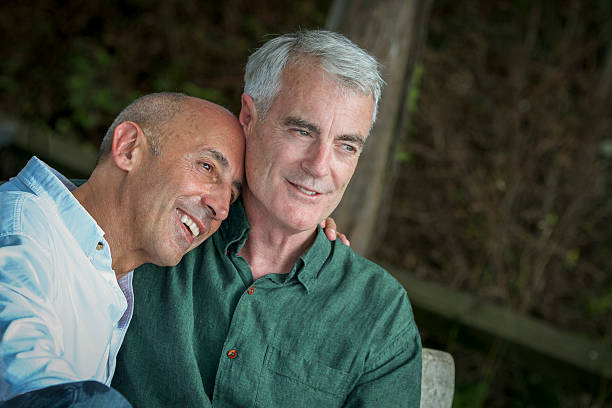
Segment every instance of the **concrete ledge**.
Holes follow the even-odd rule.
[[[422,354],[422,374],[421,397],[420,408],[449,408],[452,406],[455,383],[455,370],[454,359],[449,353],[438,350],[424,348]]]

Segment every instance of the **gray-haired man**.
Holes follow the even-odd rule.
[[[336,208],[352,175],[375,116],[382,82],[376,61],[341,35],[324,31],[304,31],[271,40],[248,59],[240,120],[246,139],[245,168],[246,185],[241,200],[232,207],[227,221],[211,239],[185,257],[178,266],[163,270],[146,264],[134,278],[135,291],[144,293],[137,297],[137,310],[120,355],[114,384],[136,407],[191,406],[259,406],[263,407],[364,406],[418,406],[420,397],[421,345],[406,292],[389,274],[339,242],[329,242],[316,225]]]

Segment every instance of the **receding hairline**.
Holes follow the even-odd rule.
[[[205,110],[205,115],[216,114],[237,119],[233,113],[218,104],[185,94],[172,92],[161,92],[145,95],[136,99],[122,110],[115,119],[107,131],[99,148],[98,163],[110,154],[115,129],[121,124],[127,122],[136,123],[144,132],[153,154],[158,155],[168,126],[176,121],[178,117],[200,113]]]
[[[184,101],[184,107],[181,111],[176,113],[170,120],[166,121],[162,126],[166,128],[180,120],[190,120],[190,117],[197,118],[204,118],[208,121],[222,120],[226,121],[223,125],[231,123],[238,129],[240,127],[236,115],[226,108],[213,102],[212,102],[195,97],[188,97],[190,98]]]
[[[219,113],[228,115],[231,117],[235,118],[235,115],[231,111],[224,107],[220,105],[210,101],[195,97],[186,95],[186,99],[182,102],[187,105],[191,104],[194,109],[195,109],[200,105],[199,107],[207,110],[211,110]]]

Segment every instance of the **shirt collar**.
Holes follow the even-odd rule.
[[[315,287],[316,281],[322,268],[330,256],[333,245],[327,238],[321,227],[317,226],[316,236],[314,241],[310,248],[303,254],[300,257],[287,277],[285,281],[288,282],[293,279],[297,279],[306,289],[309,293]],[[235,253],[239,252],[248,238],[250,228],[241,199],[234,203],[230,209],[228,217],[222,224],[219,230],[222,241],[222,247],[225,254],[231,251]]]
[[[242,202],[241,198],[232,204],[227,218],[221,225],[219,229],[219,234],[222,240],[224,253],[228,253],[232,245],[237,244],[235,252],[239,252],[246,241],[250,229]]]
[[[19,180],[41,198],[53,201],[63,222],[79,244],[84,253],[89,257],[95,250],[97,243],[103,241],[104,231],[98,226],[96,222],[74,196],[71,192],[77,187],[68,179],[36,157],[32,157],[25,167],[17,176]]]
[[[331,253],[333,244],[329,241],[321,227],[317,225],[315,240],[309,249],[301,256],[290,274],[297,274],[297,278],[304,286],[309,293],[315,286],[321,270],[328,261]]]

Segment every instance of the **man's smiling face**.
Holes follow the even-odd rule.
[[[245,172],[248,185],[248,193],[255,200],[249,200],[259,212],[275,219],[285,227],[297,231],[313,230],[319,222],[330,214],[340,201],[354,171],[362,148],[370,128],[373,110],[373,99],[371,95],[364,95],[340,88],[336,79],[320,69],[311,61],[306,60],[301,63],[294,63],[285,68],[280,89],[264,119],[245,123],[245,117],[241,112],[241,122],[246,130]]]
[[[145,150],[142,165],[138,170],[136,186],[139,202],[130,209],[134,213],[132,231],[136,231],[138,241],[150,262],[160,265],[176,265],[185,253],[194,248],[215,232],[228,213],[230,203],[239,196],[243,171],[244,139],[240,126],[234,116],[214,105],[194,101],[193,108],[179,114],[164,127],[166,133],[162,139],[160,155],[154,156],[149,150]]]

